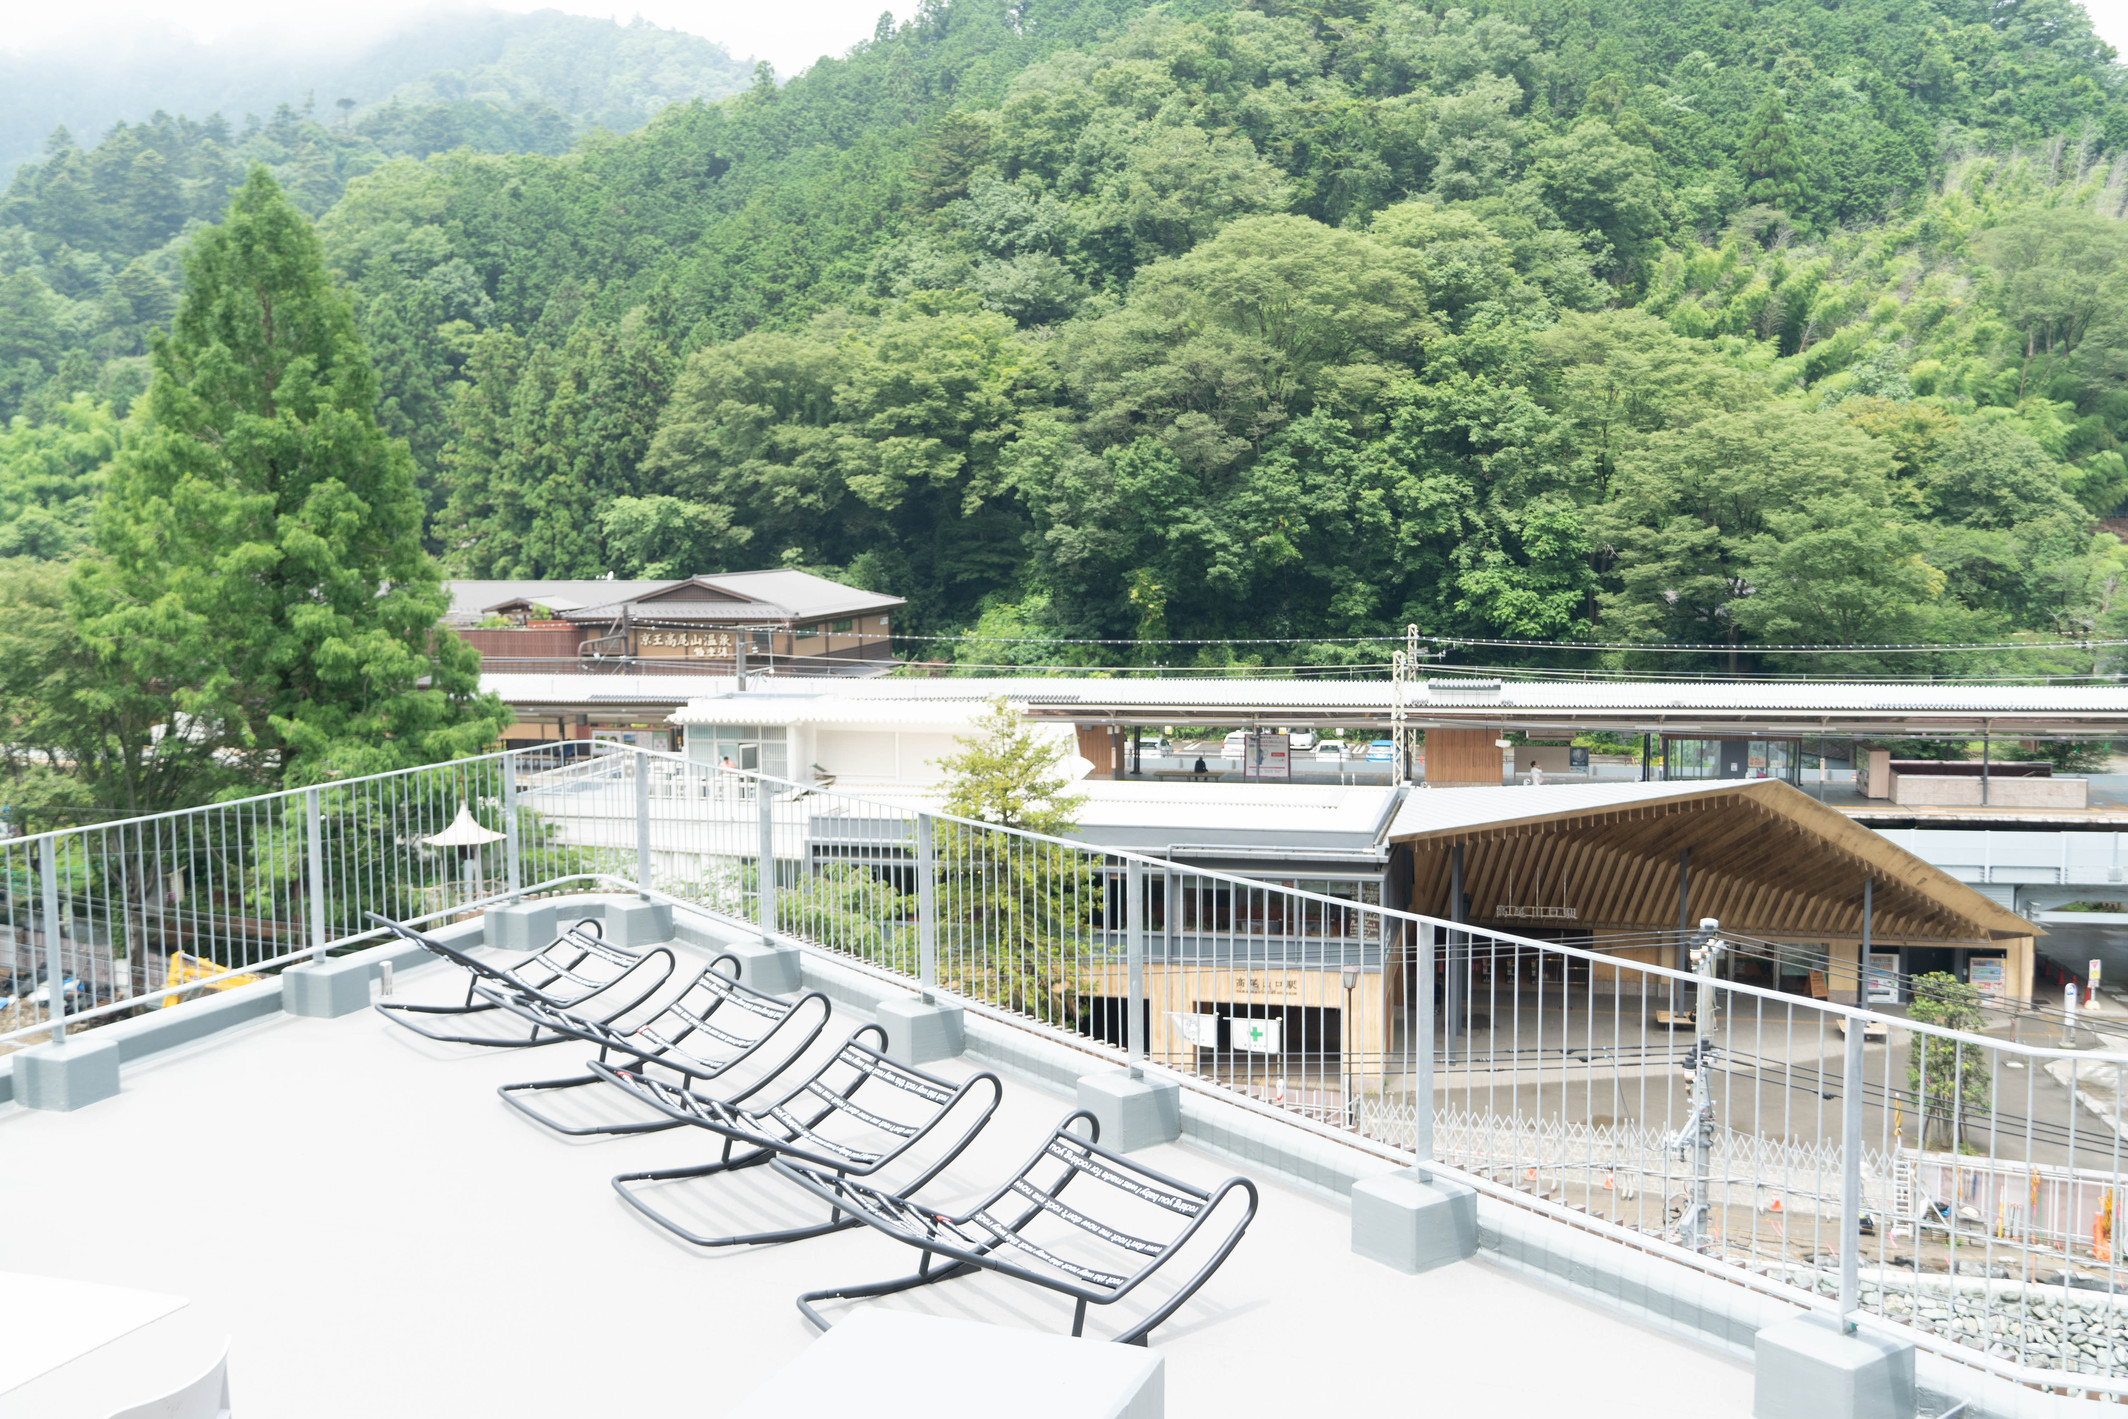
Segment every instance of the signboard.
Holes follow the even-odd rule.
[[[1244,738],[1243,761],[1244,779],[1287,780],[1291,778],[1291,759],[1290,736],[1284,733],[1249,733]]]
[[[1568,754],[1568,766],[1570,772],[1587,772],[1590,766],[1589,757],[1589,749],[1585,746],[1577,746],[1569,747]]]
[[[1214,1014],[1169,1012],[1171,1024],[1178,1038],[1189,1046],[1201,1049],[1215,1048],[1217,1043],[1218,1015]]]
[[[1262,1053],[1278,1053],[1281,1049],[1282,1020],[1233,1018],[1229,1023],[1231,1047],[1236,1051]]]
[[[1495,919],[1540,920],[1557,920],[1570,921],[1578,919],[1578,908],[1571,906],[1539,906],[1503,904],[1495,907],[1493,915]]]
[[[1897,952],[1871,952],[1866,977],[1866,1004],[1887,1003],[1898,1003],[1900,999],[1898,976],[1899,957]]]
[[[1981,995],[1998,999],[2004,998],[2006,984],[2005,959],[2001,957],[1977,957],[1968,960],[1968,981]]]
[[[643,630],[638,633],[639,654],[653,658],[694,658],[731,659],[734,655],[733,633],[729,630]]]

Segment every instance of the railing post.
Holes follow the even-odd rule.
[[[1436,929],[1430,922],[1420,926],[1416,968],[1417,973],[1414,1017],[1408,1028],[1414,1048],[1414,1146],[1416,1161],[1422,1166],[1431,1160],[1433,1153],[1433,1122],[1435,1029],[1434,1024],[1435,992]]]
[[[517,806],[516,757],[515,752],[506,752],[501,761],[501,791],[504,822],[505,883],[508,893],[514,898],[521,889],[520,846]]]
[[[1146,1034],[1145,988],[1144,873],[1140,863],[1132,858],[1126,863],[1125,878],[1126,903],[1125,908],[1127,990],[1125,1035],[1132,1072],[1137,1073],[1148,1053]]]
[[[53,1044],[62,1044],[64,1040],[64,1017],[65,1011],[60,940],[57,874],[58,836],[51,836],[44,840],[39,853],[46,962],[48,1019]]]
[[[919,813],[916,818],[916,885],[919,955],[918,974],[924,1002],[930,1003],[938,982],[937,967],[936,865],[934,837],[935,822],[929,814]]]
[[[647,898],[651,888],[651,828],[649,782],[649,761],[647,752],[638,748],[634,753],[637,852],[636,883],[639,894]]]
[[[772,788],[766,774],[757,773],[755,777],[759,826],[757,884],[757,922],[764,944],[773,945],[777,927],[777,873]]]
[[[323,861],[322,789],[313,786],[305,792],[306,882],[312,959],[321,962],[325,959],[327,935],[326,914],[326,885]]]
[[[1845,1059],[1842,1106],[1842,1153],[1839,1312],[1842,1331],[1852,1334],[1857,1327],[1853,1316],[1859,1307],[1860,1223],[1862,1206],[1861,1147],[1863,1126],[1865,1022],[1855,1017],[1846,1017]]]

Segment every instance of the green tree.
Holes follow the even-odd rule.
[[[1906,1073],[1907,1089],[1924,1117],[1924,1147],[1963,1152],[1973,1146],[1966,1140],[1972,1129],[1983,1128],[1991,1107],[1990,1057],[1988,1051],[1973,1044],[1914,1030],[1910,1036]],[[1914,1021],[1954,1031],[1975,1033],[1986,1027],[1980,991],[1949,973],[1931,972],[1913,977],[1908,1017]]]
[[[1678,431],[1652,434],[1622,461],[1614,495],[1598,514],[1598,531],[1617,555],[1619,590],[1604,597],[1609,628],[1631,636],[1743,646],[1746,624],[1741,607],[1754,594],[1754,570],[1763,568],[1793,588],[1797,578],[1824,574],[1822,560],[1852,554],[1841,530],[1888,510],[1889,452],[1835,414],[1770,405],[1732,414],[1715,414]],[[1844,492],[1859,502],[1823,505],[1830,526],[1817,526],[1806,511],[1803,521],[1780,524],[1797,536],[1810,535],[1809,549],[1785,566],[1761,538],[1776,535],[1777,519]]]
[[[212,738],[173,720],[171,701],[160,685],[144,683],[126,672],[136,658],[129,636],[155,637],[165,627],[144,616],[99,645],[80,635],[79,570],[62,561],[0,560],[0,747],[0,766],[7,784],[0,792],[10,803],[97,807],[139,814],[199,802],[227,777],[215,758]],[[79,819],[65,818],[40,826],[70,826]]]
[[[187,259],[184,297],[172,333],[154,344],[155,377],[141,434],[115,457],[95,533],[100,558],[86,565],[77,590],[80,635],[113,679],[166,701],[171,731],[223,749],[253,783],[300,783],[445,759],[488,747],[508,712],[477,687],[478,656],[437,624],[446,606],[436,570],[420,546],[420,514],[408,452],[377,428],[374,380],[344,299],[327,279],[313,231],[262,168],[254,170],[222,225],[201,235]]]
[[[1748,184],[1747,200],[1792,213],[1800,207],[1803,194],[1801,181],[1802,165],[1778,88],[1769,88],[1753,111],[1744,137],[1740,159]]]
[[[1816,496],[1797,508],[1768,510],[1765,531],[1744,548],[1743,575],[1750,591],[1735,607],[1736,621],[1759,641],[1775,643],[1887,644],[1926,639],[1932,629],[1931,616],[1947,578],[1923,559],[1923,531],[1897,517],[1886,503],[1846,491]],[[1850,665],[1825,659],[1812,662],[1822,674],[1869,669],[1878,662],[1863,656]]]
[[[1026,723],[1003,699],[997,699],[960,740],[961,751],[939,762],[947,785],[942,806],[948,813],[978,823],[937,822],[933,846],[941,875],[939,952],[941,979],[966,994],[1057,1024],[1075,1020],[1088,987],[1094,925],[1102,909],[1092,860],[1081,850],[997,830],[1012,829],[1050,836],[1071,832],[1084,798],[1069,791],[1071,780],[1060,770],[1061,746]]]
[[[20,416],[0,432],[0,557],[64,558],[73,554],[86,542],[92,514],[103,485],[103,470],[118,448],[120,427],[109,406],[82,394],[57,408],[54,420],[36,425]]]

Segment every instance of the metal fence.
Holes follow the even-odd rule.
[[[589,855],[565,843],[556,825],[519,807],[519,793],[584,770],[533,754],[494,755],[95,826],[0,840],[0,1049],[259,979],[259,973],[370,938],[365,910],[419,921],[450,917],[544,884],[598,870]],[[430,844],[462,811],[497,838],[490,848],[441,847]]]
[[[602,882],[686,903],[773,938],[842,957],[1200,1088],[1232,1094],[1374,1147],[1455,1168],[1490,1195],[1620,1237],[1654,1254],[1758,1289],[1902,1327],[1929,1350],[2031,1385],[2116,1396],[2128,1393],[2128,1319],[2116,1227],[2128,1030],[2079,1050],[2017,1040],[2017,1014],[1990,998],[1945,998],[1945,1025],[1722,978],[1729,946],[1714,922],[1679,942],[1680,967],[1398,911],[1354,889],[1313,890],[943,815],[920,798],[867,797],[617,746],[570,762],[526,751],[0,845],[0,906],[22,1019],[0,1044],[56,1022],[104,1018],[200,984],[171,975],[181,956],[233,978],[361,940],[360,911],[435,920],[513,896]],[[496,839],[486,847],[434,847],[461,807]]]

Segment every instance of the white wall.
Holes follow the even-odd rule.
[[[931,785],[943,777],[936,763],[960,750],[955,733],[939,730],[846,729],[822,726],[815,729],[812,761],[836,777],[837,785],[876,784]]]

